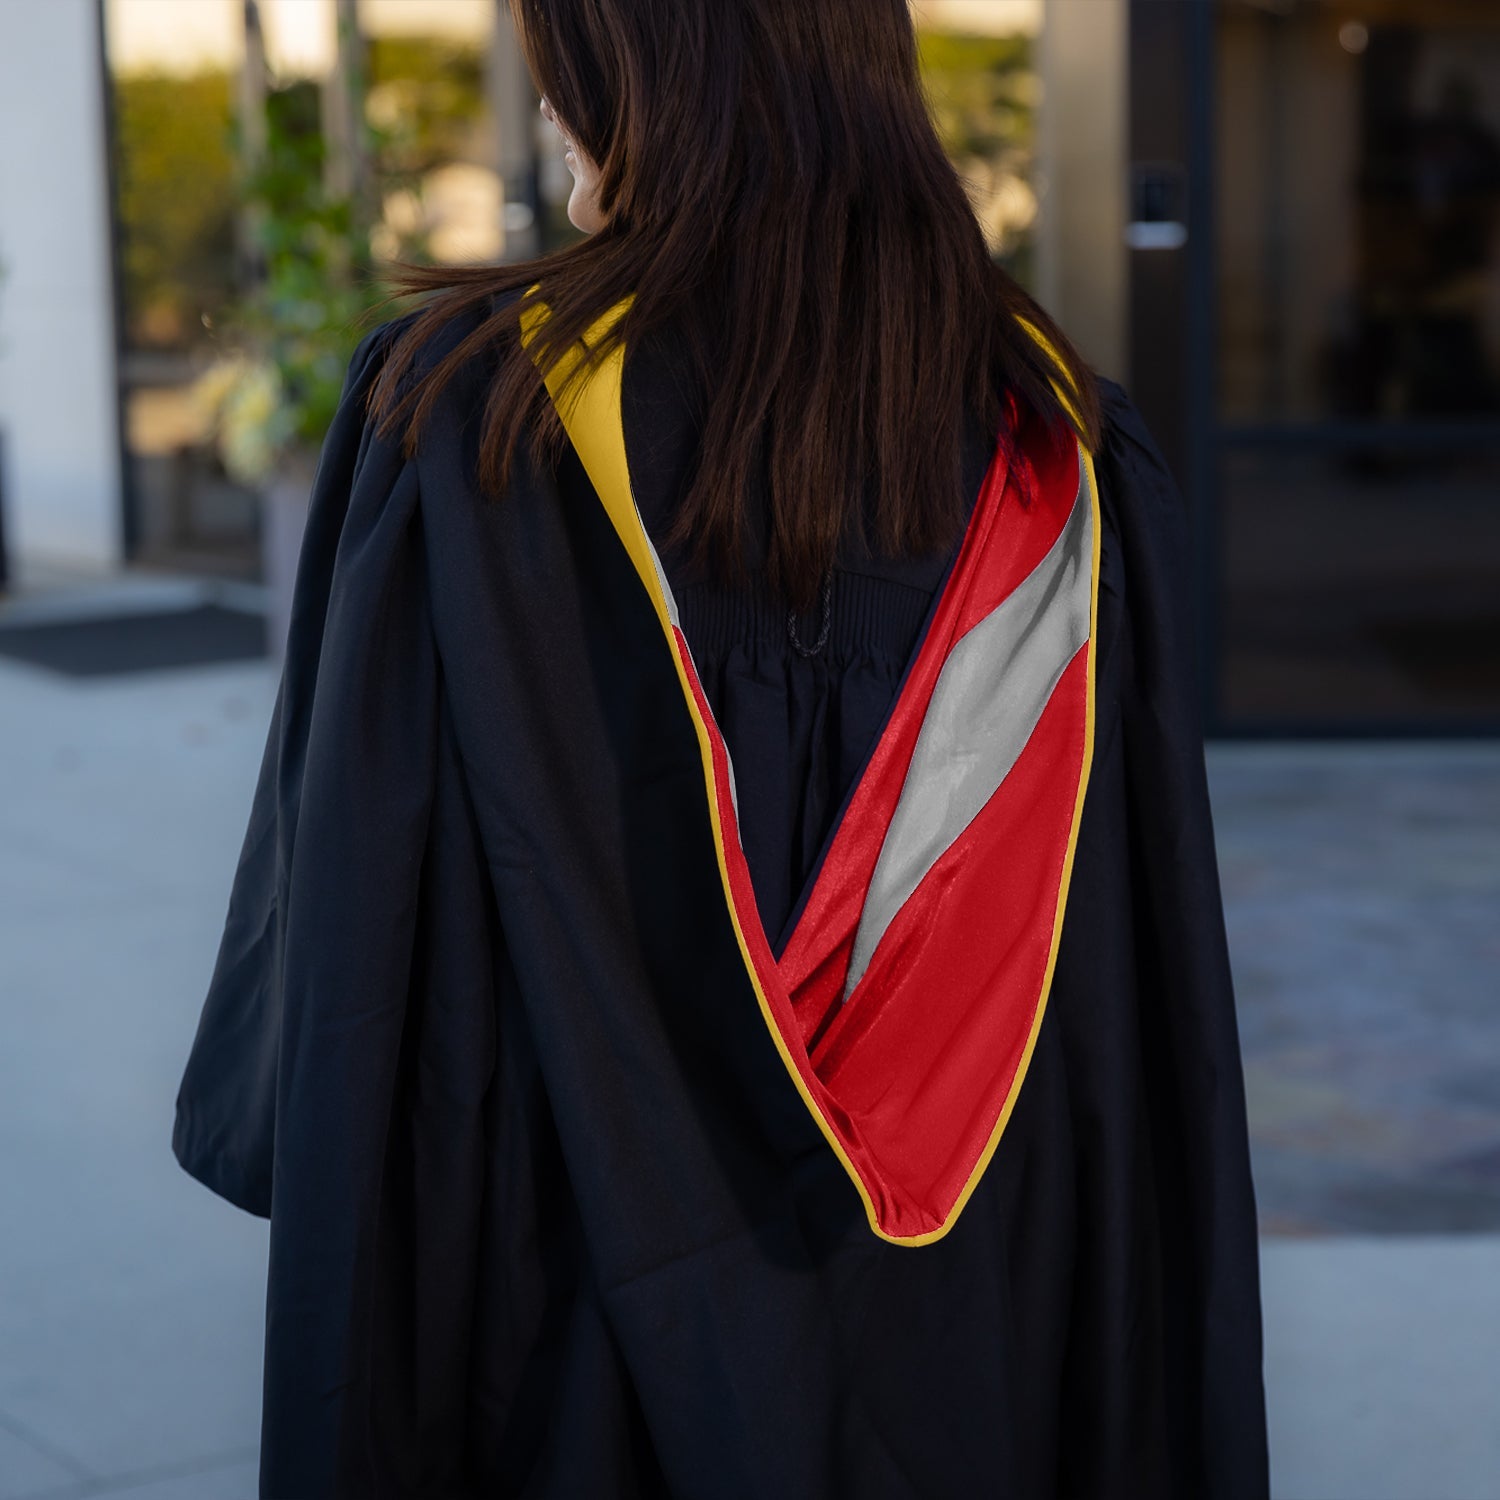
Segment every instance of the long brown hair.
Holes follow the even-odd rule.
[[[991,257],[957,174],[943,152],[924,101],[908,0],[510,0],[531,77],[571,136],[599,166],[603,229],[582,242],[526,262],[478,267],[394,266],[386,275],[394,297],[431,294],[391,349],[370,404],[384,435],[400,430],[409,455],[444,383],[480,351],[499,353],[480,432],[480,484],[493,495],[504,491],[519,440],[556,455],[564,444],[560,421],[540,379],[616,303],[633,299],[608,336],[589,345],[596,359],[669,323],[682,332],[706,397],[698,463],[668,540],[738,576],[747,532],[749,479],[759,470],[769,482],[768,584],[790,602],[809,607],[852,519],[855,535],[896,556],[936,550],[956,540],[964,518],[962,445],[966,404],[999,436],[1009,393],[1046,419],[1070,421],[1090,449],[1099,443],[1099,400],[1087,366],[1043,309]],[[418,380],[405,380],[420,348],[452,318],[478,318],[474,329]],[[534,284],[551,313],[537,342],[523,349],[517,327],[525,291]],[[1029,320],[1058,351],[1059,371],[1018,320]],[[1062,378],[1075,413],[1060,403],[1052,382]]]

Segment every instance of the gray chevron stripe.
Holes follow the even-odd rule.
[[[672,624],[680,627],[680,619],[677,605],[656,549],[640,517],[640,513],[637,506],[636,513],[640,531],[655,570],[657,581],[663,597],[669,620]]]
[[[677,605],[658,554],[642,521],[640,529],[654,566],[659,587],[663,596],[668,617],[671,624],[680,628],[680,618]],[[732,761],[727,744],[723,747],[728,776],[728,786],[732,807],[737,819],[739,811],[737,789]],[[636,514],[639,522],[640,514],[637,506]]]
[[[1080,449],[1079,483],[1069,518],[1047,555],[1003,602],[959,639],[939,674],[894,815],[883,842],[854,941],[843,998],[853,990],[892,920],[929,870],[983,808],[1011,770],[1031,736],[1064,670],[1088,638],[1092,602],[1093,498]]]

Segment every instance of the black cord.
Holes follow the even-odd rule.
[[[805,658],[819,654],[826,643],[829,635],[831,623],[831,602],[832,568],[825,576],[822,592],[822,620],[820,632],[814,645],[810,647],[804,646],[799,637],[796,627],[796,611],[789,610],[787,616],[787,632],[795,649]]]

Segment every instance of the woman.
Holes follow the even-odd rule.
[[[905,0],[517,0],[513,10],[546,114],[567,137],[580,245],[522,266],[404,272],[427,305],[374,330],[356,352],[315,483],[283,677],[217,963],[179,1098],[173,1144],[181,1165],[229,1200],[271,1219],[261,1495],[379,1497],[1255,1497],[1267,1493],[1255,1226],[1239,1057],[1193,689],[1181,501],[1125,393],[1092,375],[1048,316],[995,266],[925,113]]]

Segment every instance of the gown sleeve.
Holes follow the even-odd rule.
[[[1180,1387],[1169,1408],[1185,1427],[1171,1436],[1176,1453],[1198,1471],[1199,1493],[1221,1497],[1264,1497],[1267,1484],[1257,1230],[1241,1054],[1203,748],[1186,505],[1167,465],[1135,407],[1118,385],[1103,382],[1106,439],[1100,458],[1100,489],[1115,509],[1123,595],[1118,700],[1133,907],[1139,957],[1138,990],[1146,1088],[1163,1216],[1162,1255],[1176,1347],[1185,1352]]]
[[[294,589],[285,662],[215,966],[177,1099],[173,1152],[191,1175],[242,1209],[270,1219],[261,1451],[261,1492],[278,1495],[454,1494],[464,1455],[465,1394],[494,1113],[516,1105],[510,1089],[493,1087],[502,1059],[497,1014],[510,967],[435,625],[431,517],[445,499],[425,460],[375,433],[366,399],[405,315],[373,331],[356,350],[314,480]],[[449,345],[440,340],[421,351],[407,378],[418,380]],[[369,1422],[388,1446],[370,1443]]]
[[[210,1189],[249,1213],[270,1217],[278,1114],[304,1088],[336,1097],[334,1079],[309,1080],[298,1070],[299,1052],[313,1027],[339,1026],[368,1055],[383,1055],[378,1028],[400,1027],[397,1007],[384,1005],[387,973],[405,972],[413,892],[427,822],[438,686],[417,513],[416,468],[367,426],[364,404],[398,323],[390,321],[365,336],[349,361],[339,405],[319,457],[296,574],[285,656],[216,960],[176,1100],[172,1147],[180,1166]],[[344,996],[360,1013],[339,1018],[337,1006]],[[350,1083],[368,1093],[374,1079]]]

